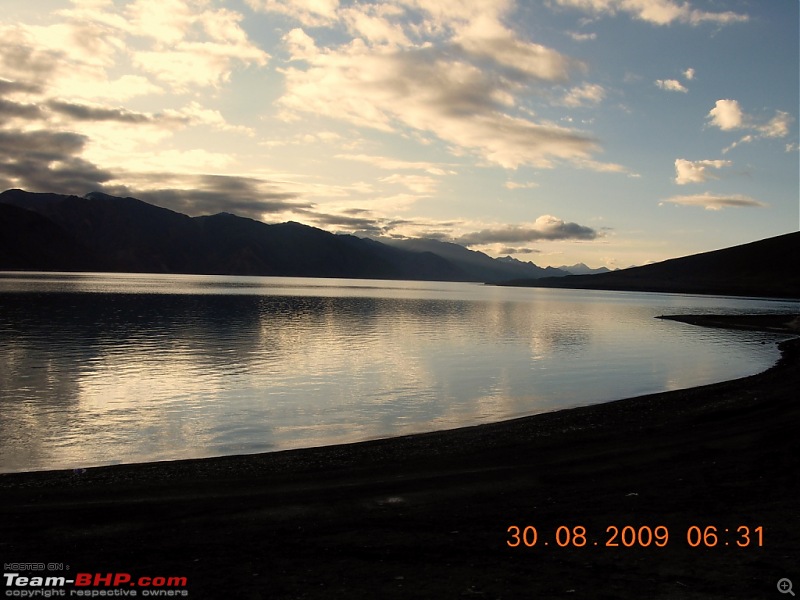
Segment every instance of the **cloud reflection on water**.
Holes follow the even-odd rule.
[[[47,293],[34,292],[35,277],[23,281],[22,290],[10,293],[0,278],[0,360],[5,367],[0,375],[0,470],[41,469],[254,452],[352,441],[490,421],[667,388],[729,377],[731,372],[758,371],[775,358],[774,350],[741,345],[742,335],[730,332],[686,336],[677,325],[651,319],[676,297],[611,294],[557,290],[525,290],[469,285],[363,281],[337,287],[335,280],[277,281],[266,278],[109,275],[65,276],[60,284],[49,280]],[[748,301],[685,298],[679,302],[716,308],[720,302],[737,305]],[[723,340],[725,357],[707,349]]]

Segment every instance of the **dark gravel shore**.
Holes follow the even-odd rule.
[[[0,554],[7,563],[63,563],[75,572],[185,577],[190,598],[785,598],[775,586],[785,576],[800,587],[800,403],[800,339],[783,342],[781,361],[765,373],[734,381],[545,414],[497,424],[349,445],[248,456],[98,468],[79,473],[57,472],[0,475]],[[515,540],[513,527],[535,526],[538,536],[533,547],[508,547]],[[793,333],[790,316],[757,326]],[[647,531],[670,536],[660,547]],[[143,593],[142,587],[122,587],[121,591]],[[532,543],[532,528],[523,539]],[[754,323],[739,317],[738,325]]]

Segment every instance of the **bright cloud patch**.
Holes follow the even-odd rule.
[[[715,107],[708,113],[707,117],[710,121],[711,125],[715,126],[722,130],[729,130],[741,128],[744,120],[744,115],[738,101],[729,99],[716,100]]]
[[[776,111],[774,116],[768,120],[760,119],[754,116],[744,113],[737,101],[729,99],[716,100],[715,106],[707,115],[710,124],[724,131],[737,130],[746,130],[751,131],[724,149],[724,154],[741,144],[764,138],[779,138],[787,136],[790,132],[790,127],[794,120],[789,113],[782,111]]]
[[[684,206],[689,206],[702,207],[708,210],[718,211],[727,208],[756,207],[765,207],[769,205],[747,196],[741,195],[724,195],[712,194],[707,192],[700,195],[692,195],[676,196],[663,200],[660,205],[667,203]]]
[[[747,21],[749,16],[731,11],[717,12],[709,12],[693,8],[689,2],[676,2],[672,0],[556,0],[559,5],[578,9],[593,14],[602,14],[613,15],[619,12],[626,13],[638,19],[657,25],[669,25],[675,22],[689,24],[695,26],[704,23],[714,23],[720,25]]]
[[[656,80],[656,85],[663,90],[670,91],[686,93],[689,91],[682,83],[678,81],[673,79],[668,80]]]
[[[552,49],[523,39],[501,22],[509,7],[503,3],[419,3],[408,0],[390,11],[367,5],[324,13],[345,23],[350,36],[345,42],[328,44],[316,31],[294,29],[283,38],[293,61],[284,71],[286,90],[278,102],[285,120],[292,121],[305,114],[321,115],[393,134],[410,129],[438,137],[459,154],[469,152],[486,161],[509,169],[527,165],[550,169],[559,160],[578,166],[599,165],[589,157],[600,149],[595,139],[581,131],[536,118],[518,108],[520,97],[532,89],[560,85],[585,67],[580,63]],[[571,106],[598,102],[605,95],[602,86],[587,84],[571,89],[564,102]],[[284,4],[252,2],[259,9],[287,13]],[[303,23],[305,11],[293,15]],[[416,13],[423,21],[407,18]]]
[[[675,183],[682,185],[692,183],[700,183],[717,178],[713,171],[732,165],[731,161],[721,160],[709,160],[691,161],[684,159],[675,159],[675,170],[676,172]]]
[[[601,85],[587,83],[569,90],[562,103],[567,106],[574,107],[596,104],[602,101],[605,96],[605,90]]]

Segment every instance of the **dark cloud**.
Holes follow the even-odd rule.
[[[175,211],[194,216],[227,212],[259,220],[263,219],[263,213],[280,213],[291,210],[299,213],[314,207],[310,203],[298,201],[299,194],[284,189],[280,183],[245,177],[210,175],[200,175],[187,178],[185,189],[170,188],[142,191],[137,191],[135,186],[116,186],[105,190],[116,195],[133,196],[140,199]],[[147,175],[148,179],[157,180],[158,174]]]
[[[38,94],[42,92],[41,86],[29,83],[0,79],[0,95],[6,95],[19,92]]]
[[[42,81],[55,70],[60,61],[62,54],[57,52],[35,49],[22,42],[19,35],[12,34],[11,38],[2,40],[4,44],[0,44],[0,66],[3,72],[27,80],[31,77],[38,81]],[[23,85],[37,86],[36,84],[28,83]]]
[[[47,105],[50,109],[54,111],[68,116],[76,120],[83,121],[115,121],[129,123],[148,123],[154,120],[151,116],[140,113],[133,112],[120,108],[109,108],[93,107],[85,105],[54,100],[50,100]]]
[[[535,249],[527,248],[504,247],[497,252],[501,255],[520,254],[528,254],[539,253],[542,251]]]
[[[67,132],[0,130],[0,184],[3,188],[18,187],[33,191],[49,191],[63,193],[82,194],[89,190],[101,188],[103,183],[113,178],[111,173],[83,159],[78,156],[83,149],[87,138],[79,134]]]
[[[37,119],[43,117],[42,109],[37,105],[33,104],[23,104],[0,98],[0,123],[9,118],[21,118],[31,120]]]
[[[573,223],[568,223],[551,216],[542,216],[531,227],[519,226],[508,226],[491,229],[487,229],[463,235],[456,239],[456,243],[467,246],[501,243],[520,243],[547,240],[593,240],[599,236],[598,232],[592,228]]]
[[[385,219],[362,217],[353,217],[345,215],[337,215],[323,214],[308,210],[304,210],[303,213],[308,215],[318,224],[324,226],[331,226],[342,229],[360,237],[369,237],[385,235],[391,228],[387,224]],[[363,212],[358,209],[357,212]]]

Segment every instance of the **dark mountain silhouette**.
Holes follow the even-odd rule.
[[[569,266],[559,266],[558,269],[572,275],[578,275],[597,274],[609,272],[611,270],[605,267],[591,268],[583,263],[579,263]]]
[[[532,278],[564,276],[568,274],[552,267],[542,268],[531,262],[524,262],[508,257],[495,259],[481,252],[470,250],[460,245],[431,239],[407,239],[399,240],[382,238],[380,242],[395,247],[418,252],[430,252],[446,259],[467,274],[471,280],[481,281],[494,283],[507,280],[511,278]]]
[[[492,259],[483,254],[487,262],[484,269],[467,269],[460,263],[426,249],[401,248],[347,235],[338,235],[294,222],[272,225],[226,213],[194,218],[132,198],[121,198],[94,192],[83,197],[9,190],[0,194],[2,230],[10,232],[0,247],[0,269],[53,270],[89,270],[133,272],[297,276],[464,281],[501,281],[521,274],[511,273],[499,262],[494,273],[491,268]],[[476,254],[458,246],[466,254]]]
[[[105,265],[93,253],[60,227],[48,219],[32,211],[6,204],[0,204],[0,264],[4,269],[17,270],[37,270],[46,265],[50,270],[83,270],[88,271],[102,269]]]
[[[750,296],[800,298],[800,232],[795,232],[734,247],[596,275],[577,275],[560,278],[509,281],[506,285],[587,289],[645,291]]]

